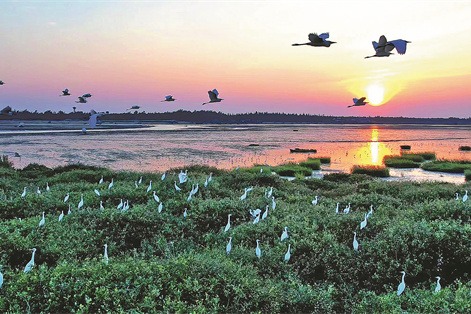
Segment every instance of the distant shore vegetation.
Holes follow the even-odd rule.
[[[471,203],[460,199],[471,186],[446,183],[388,182],[362,174],[332,173],[321,179],[295,177],[293,181],[284,180],[263,165],[247,169],[222,170],[204,166],[191,166],[158,173],[118,172],[103,168],[80,165],[69,165],[53,168],[33,163],[22,169],[15,169],[3,158],[0,169],[0,261],[3,284],[0,288],[0,311],[5,313],[32,312],[80,312],[84,313],[161,312],[343,313],[347,312],[364,313],[429,313],[441,309],[456,313],[470,313],[471,276]],[[396,291],[401,279],[400,271],[406,271],[404,294],[397,296]],[[33,270],[24,273],[25,266],[32,257],[32,248],[36,249]],[[441,276],[441,291],[435,294],[436,276]],[[289,236],[281,242],[280,237],[286,226]],[[260,240],[260,257],[256,257],[256,240]],[[354,231],[359,245],[357,250],[352,245]],[[362,229],[360,224],[365,218],[368,224]],[[46,222],[39,226],[43,212]],[[104,258],[104,244],[108,254]]]

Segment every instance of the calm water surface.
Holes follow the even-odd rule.
[[[115,170],[160,171],[193,164],[203,164],[227,169],[262,164],[275,165],[292,161],[301,161],[310,156],[330,156],[332,163],[323,167],[315,176],[320,176],[329,172],[349,171],[353,165],[381,165],[383,156],[400,153],[400,145],[412,145],[411,152],[420,152],[431,151],[436,152],[438,158],[471,160],[471,153],[458,151],[459,145],[471,145],[471,128],[446,126],[346,125],[209,125],[202,126],[182,125],[157,125],[143,129],[121,130],[93,130],[82,136],[76,131],[63,132],[47,131],[23,131],[0,134],[0,153],[9,155],[13,161],[15,166],[21,168],[33,162],[51,166],[79,163],[108,167]],[[439,180],[460,183],[464,183],[464,176],[425,172],[420,170],[391,170],[392,179]],[[289,148],[317,148],[317,154],[300,154],[290,153]],[[21,158],[13,157],[15,152],[20,154]],[[260,146],[248,146],[256,143]]]

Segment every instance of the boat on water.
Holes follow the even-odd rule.
[[[297,148],[293,148],[295,149],[290,149],[290,153],[317,153],[317,150],[315,149],[309,149]]]

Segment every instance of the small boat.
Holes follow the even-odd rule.
[[[461,151],[471,151],[471,146],[460,146],[459,149]]]
[[[404,150],[410,150],[411,148],[411,146],[409,145],[401,145],[400,148]]]
[[[255,147],[259,146],[259,144],[255,144],[254,143],[247,145],[250,147]]]
[[[317,153],[317,150],[315,149],[309,149],[297,148],[293,148],[295,149],[290,149],[290,153]]]

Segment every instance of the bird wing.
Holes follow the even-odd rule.
[[[314,43],[318,42],[322,42],[324,40],[322,39],[315,33],[310,33],[308,36],[309,40]]]
[[[357,98],[353,98],[353,102],[356,103],[358,102],[358,99]]]
[[[329,32],[325,32],[327,33],[322,33],[319,35],[317,36],[320,38],[325,41],[325,40],[329,38]]]
[[[172,95],[169,95],[165,96],[165,99],[167,100],[172,99]]]
[[[366,97],[361,97],[358,101],[361,103],[363,103],[365,101]]]
[[[388,42],[388,44],[392,44],[396,49],[399,54],[405,54],[407,46],[407,41],[400,39],[396,40],[395,40]]]
[[[213,89],[212,91],[217,97],[219,95],[219,91],[218,93],[217,89]]]
[[[211,101],[213,101],[217,99],[217,95],[212,91],[208,91],[208,94]]]
[[[385,36],[383,35],[381,35],[379,39],[379,46],[385,46],[387,42],[387,40]]]

